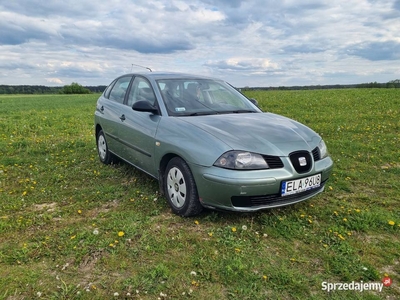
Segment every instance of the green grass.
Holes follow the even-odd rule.
[[[400,160],[400,91],[395,89],[356,89],[350,90],[296,91],[247,91],[248,96],[257,99],[263,109],[293,118],[309,126],[322,135],[335,162],[334,172],[323,193],[308,201],[284,208],[268,210],[252,214],[241,214],[207,211],[196,218],[182,218],[172,214],[164,198],[159,195],[156,181],[127,165],[104,166],[98,161],[93,132],[94,109],[98,95],[0,96],[0,299],[302,299],[396,299],[400,297],[400,219],[399,190]],[[391,277],[394,283],[381,292],[333,291],[329,293],[322,290],[322,282],[380,282],[385,275]]]

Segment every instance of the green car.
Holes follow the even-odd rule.
[[[221,80],[205,77],[173,73],[149,73],[142,74],[128,74],[115,79],[98,99],[95,114],[95,132],[99,157],[102,163],[109,164],[118,159],[125,161],[150,175],[159,181],[160,189],[168,201],[174,213],[183,216],[194,216],[206,208],[247,212],[293,204],[310,198],[322,192],[332,170],[333,162],[321,137],[308,127],[288,118],[272,113],[264,113],[258,108],[255,100],[247,98],[229,84]]]

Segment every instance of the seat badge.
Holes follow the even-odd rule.
[[[298,158],[300,166],[302,166],[302,167],[307,165],[307,162],[305,157],[300,157]]]

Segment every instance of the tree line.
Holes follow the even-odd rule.
[[[52,87],[40,85],[0,85],[0,94],[78,94],[97,93],[101,93],[105,90],[106,86],[101,85],[97,86],[83,86],[77,83],[73,83],[70,85],[56,87]]]
[[[95,86],[83,86],[78,83],[73,83],[70,85],[66,85],[62,87],[52,87],[40,85],[0,85],[0,94],[79,94],[98,93],[102,93],[107,86],[103,85]],[[299,86],[262,87],[245,87],[241,90],[301,90],[324,89],[334,89],[357,88],[400,88],[400,79],[396,79],[385,83],[372,82],[368,83],[344,85],[321,85]]]
[[[400,79],[396,79],[385,83],[372,82],[368,83],[354,84],[342,85],[344,84],[326,85],[320,85],[298,86],[289,86],[269,87],[246,87],[241,90],[306,90],[329,89],[337,89],[360,88],[400,88]]]

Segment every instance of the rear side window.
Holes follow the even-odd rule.
[[[112,88],[114,85],[116,80],[114,80],[106,89],[104,92],[104,96],[105,98],[109,98],[110,97],[110,93],[112,89]]]
[[[116,80],[115,84],[112,87],[109,94],[109,99],[117,102],[123,104],[125,96],[126,93],[129,86],[129,84],[132,78],[132,76],[125,76]]]

